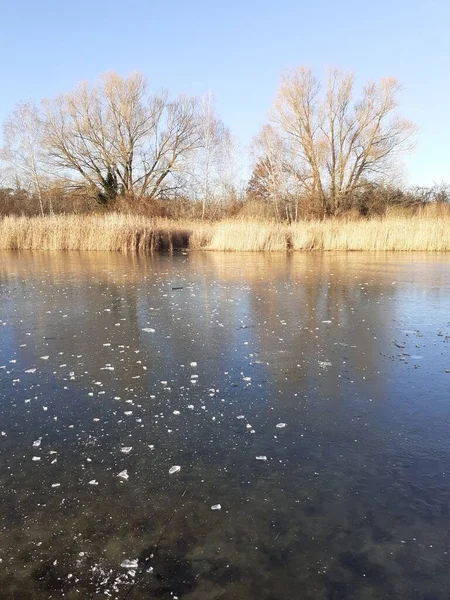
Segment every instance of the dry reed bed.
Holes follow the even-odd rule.
[[[425,210],[414,216],[392,214],[382,218],[366,220],[347,220],[303,221],[291,225],[251,220],[230,220],[213,223],[172,221],[165,219],[153,219],[117,214],[98,216],[67,215],[52,217],[7,217],[0,220],[0,250],[79,250],[135,252],[149,252],[187,248],[226,251],[284,251],[288,250],[399,251],[450,251],[450,213],[438,214]]]

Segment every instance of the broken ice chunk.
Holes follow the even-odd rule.
[[[285,427],[286,425],[286,423],[279,423],[275,426],[280,429]]]
[[[212,505],[211,508],[213,510],[221,510],[221,508],[222,508],[220,504],[214,504],[216,505]]]
[[[121,564],[120,566],[123,568],[132,569],[137,569],[138,567],[138,559],[134,559],[130,560],[129,559],[125,559]]]
[[[125,454],[129,454],[131,452],[132,448],[133,447],[122,447],[121,450],[121,452]]]
[[[326,361],[318,361],[319,366],[326,369],[327,368],[333,365],[332,364],[330,361],[324,360]]]
[[[176,465],[173,465],[169,470],[169,474],[173,474],[179,472],[181,469],[181,467]]]
[[[267,456],[263,455],[259,455],[261,456],[256,456],[256,460],[265,461],[267,461]]]
[[[127,472],[127,469],[126,469],[122,471],[118,474],[118,477],[126,481],[127,479],[128,481],[129,476]]]

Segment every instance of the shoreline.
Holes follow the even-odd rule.
[[[110,251],[128,253],[150,253],[162,251],[195,250],[241,252],[356,251],[398,251],[445,252],[450,251],[450,219],[447,215],[429,214],[425,211],[417,215],[405,216],[389,216],[367,219],[331,219],[320,221],[301,221],[290,224],[267,221],[238,219],[213,222],[195,221],[178,221],[160,218],[151,218],[115,213],[104,215],[62,215],[42,217],[11,216],[0,218],[0,250],[49,250]]]

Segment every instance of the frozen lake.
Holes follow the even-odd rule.
[[[355,600],[449,600],[450,586],[450,256],[426,254],[308,254],[284,255],[200,253],[148,257],[69,253],[4,253],[0,253],[0,597],[21,600],[112,598],[144,599]]]

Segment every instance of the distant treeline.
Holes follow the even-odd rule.
[[[277,207],[269,200],[250,189],[241,195],[234,195],[220,202],[207,203],[206,207],[200,202],[181,195],[167,199],[143,197],[138,203],[122,196],[105,205],[99,204],[86,189],[72,190],[59,185],[46,189],[41,198],[44,214],[107,214],[120,212],[150,217],[162,217],[177,220],[182,219],[216,221],[232,218],[273,220],[292,222],[321,218],[321,211],[308,195],[279,199]],[[423,208],[432,205],[450,208],[450,186],[419,187],[402,190],[394,187],[373,184],[348,197],[336,217],[345,218],[383,216],[395,209],[403,214],[415,214]],[[16,215],[33,216],[41,216],[40,201],[33,192],[19,187],[14,188],[0,187],[0,216],[12,216]]]
[[[3,147],[0,151],[0,215],[40,215],[69,213],[124,212],[149,216],[214,220],[238,216],[293,221],[351,214],[364,216],[383,215],[389,206],[409,207],[412,211],[431,202],[449,203],[449,188],[444,185],[411,189],[398,185],[399,157],[412,146],[416,126],[397,115],[398,83],[392,77],[368,83],[356,94],[353,74],[335,70],[329,72],[323,85],[308,68],[301,67],[283,76],[273,108],[249,150],[253,169],[249,179],[242,178],[243,152],[235,138],[217,113],[213,96],[170,98],[166,91],[149,91],[146,79],[138,72],[123,78],[115,73],[104,74],[94,85],[82,83],[75,90],[43,101],[39,105],[19,103],[3,125]]]

